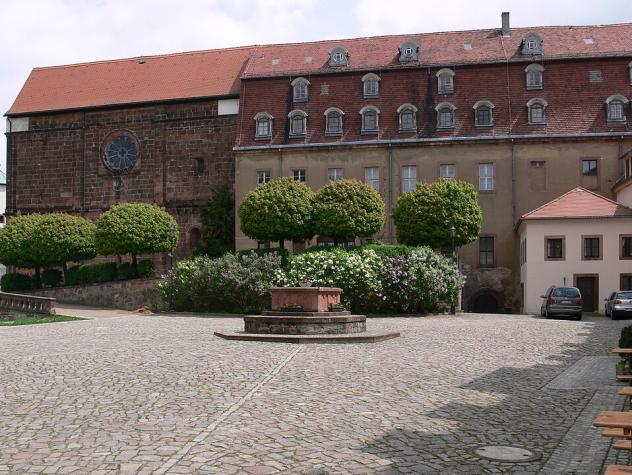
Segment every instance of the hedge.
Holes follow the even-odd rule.
[[[7,273],[0,278],[0,286],[3,292],[9,292],[16,291],[29,290],[33,288],[33,284],[32,277],[29,275],[18,273]]]

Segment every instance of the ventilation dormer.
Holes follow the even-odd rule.
[[[411,41],[407,41],[402,43],[399,47],[399,61],[404,62],[419,61],[419,45],[416,43]]]
[[[348,51],[343,46],[338,46],[331,49],[329,53],[329,67],[339,67],[348,65],[349,55]]]
[[[528,33],[524,38],[522,44],[522,55],[543,55],[543,40],[538,34],[534,33]]]

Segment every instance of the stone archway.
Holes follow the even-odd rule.
[[[501,309],[502,309],[500,296],[494,291],[490,289],[481,289],[473,295],[469,300],[469,306],[468,304],[469,311],[477,313],[500,313]]]

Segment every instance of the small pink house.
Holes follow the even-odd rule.
[[[603,312],[605,298],[615,290],[632,290],[632,207],[632,186],[626,186],[617,191],[620,202],[613,201],[586,189],[578,187],[522,216],[516,228],[520,238],[520,274],[524,313],[539,314],[542,301],[541,297],[549,286],[574,286],[580,289],[584,302],[584,312]],[[630,202],[624,200],[630,193]]]

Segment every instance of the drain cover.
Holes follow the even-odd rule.
[[[477,456],[487,459],[500,462],[513,463],[527,462],[535,460],[539,458],[539,455],[529,450],[520,447],[508,446],[483,446],[474,449],[473,453]]]

